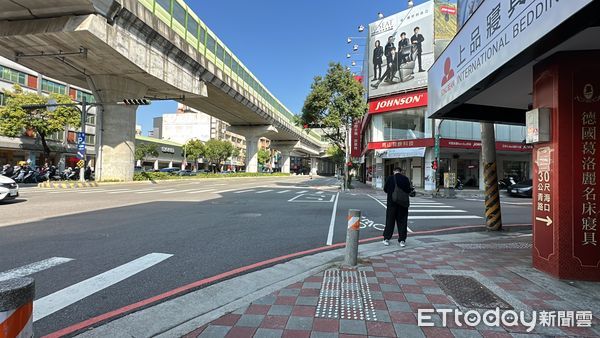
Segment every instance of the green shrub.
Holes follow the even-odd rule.
[[[233,177],[257,177],[264,176],[268,177],[279,176],[290,176],[290,174],[282,173],[244,173],[246,172],[236,173],[223,174],[217,173],[200,173],[194,176],[184,176],[172,175],[168,173],[160,172],[142,172],[140,173],[135,173],[133,179],[135,181],[158,180],[186,180],[193,179],[216,178],[224,178],[222,179]]]

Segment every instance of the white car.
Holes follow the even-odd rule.
[[[15,181],[5,176],[1,175],[0,176],[0,201],[3,201],[17,198],[19,195],[19,188]]]

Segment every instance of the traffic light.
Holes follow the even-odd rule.
[[[124,99],[121,104],[128,105],[150,105],[151,103],[151,101],[147,99],[143,99],[143,98],[141,99]]]
[[[432,161],[432,169],[437,171],[438,165],[437,160],[433,160],[435,161]]]

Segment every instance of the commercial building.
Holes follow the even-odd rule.
[[[361,123],[355,126],[355,139],[360,137],[361,143],[353,143],[353,154],[361,164],[359,175],[365,182],[382,189],[385,179],[395,167],[403,168],[416,187],[431,190],[436,189],[436,172],[433,167],[435,160],[439,173],[455,173],[466,188],[484,189],[479,123],[467,121],[454,121],[427,118],[429,98],[427,94],[428,81],[426,72],[456,32],[456,1],[435,1],[424,3],[370,24],[367,41],[368,55],[361,80],[367,89],[369,108],[367,114]],[[526,130],[521,126],[497,124],[496,130],[500,177],[511,176],[518,180],[531,178],[531,147],[524,144]],[[439,137],[438,155],[436,159],[436,137]]]
[[[136,134],[135,141],[136,147],[142,144],[149,144],[154,146],[159,156],[148,156],[142,160],[137,161],[136,166],[144,169],[145,170],[159,170],[165,168],[181,168],[184,158],[183,145],[179,143],[175,142],[137,135]]]
[[[81,101],[85,97],[88,102],[93,102],[94,98],[90,92],[82,88],[58,81],[31,70],[5,58],[0,57],[0,106],[5,104],[6,98],[5,91],[11,91],[16,83],[26,91],[35,92],[46,95],[53,93],[69,95],[73,100]],[[33,167],[43,165],[42,161],[43,155],[43,147],[40,140],[33,131],[24,130],[22,136],[17,138],[8,137],[0,135],[0,164],[14,164],[23,161],[29,162]],[[75,167],[78,161],[77,154],[77,132],[80,131],[80,126],[67,126],[64,130],[47,136],[48,144],[51,150],[50,156],[46,161],[51,165],[56,165],[61,171],[66,167]],[[86,148],[87,164],[93,167],[96,151],[96,108],[90,108],[86,120]]]
[[[587,0],[569,1],[551,1],[547,0],[517,1],[486,0],[481,3],[428,72],[430,98],[428,116],[439,119],[457,119],[490,122],[501,122],[526,125],[526,139],[533,147],[530,163],[533,167],[533,238],[532,259],[534,267],[558,278],[600,281],[600,229],[598,223],[597,177],[600,173],[597,127],[600,123],[600,15],[600,1]],[[477,32],[481,33],[472,45]]]

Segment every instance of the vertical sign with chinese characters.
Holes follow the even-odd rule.
[[[351,157],[360,157],[361,155],[361,122],[362,121],[358,120],[353,123],[352,129],[351,142]]]
[[[552,204],[553,200],[552,193],[553,189],[551,169],[552,163],[552,149],[549,145],[537,149],[535,153],[537,169],[534,182],[534,194],[533,198],[534,216],[534,231],[536,236],[542,236],[547,239],[553,239],[553,209]],[[553,247],[553,240],[535,242],[535,248],[540,256],[548,259],[550,255],[554,252]]]
[[[575,176],[574,198],[575,206],[573,224],[573,257],[579,260],[582,266],[597,267],[600,262],[600,249],[598,225],[598,216],[600,200],[598,181],[599,158],[600,150],[598,146],[598,129],[600,125],[600,96],[598,83],[589,83],[589,76],[576,72],[573,91],[575,95],[573,103],[573,131],[574,159],[573,163]]]

